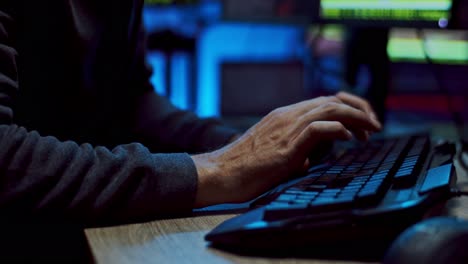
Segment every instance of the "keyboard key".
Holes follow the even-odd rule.
[[[301,191],[299,194],[299,196],[315,196],[319,194],[321,192],[311,191]]]
[[[365,187],[371,185],[379,185],[379,186],[383,183],[384,179],[372,179],[367,182],[366,183],[364,186]]]
[[[313,200],[311,199],[300,199],[298,198],[291,202],[293,204],[306,204],[306,205],[310,203]]]
[[[340,192],[342,190],[340,189],[327,189],[323,190],[323,193],[332,193],[336,194]]]
[[[380,168],[380,169],[376,171],[373,175],[374,176],[379,176],[381,175],[386,177],[390,172],[389,169],[384,169]]]
[[[353,202],[354,200],[355,195],[356,197],[357,192],[352,192],[348,193],[342,193],[336,198],[339,199],[351,199]]]
[[[365,183],[365,181],[361,181],[363,182],[351,182],[344,188],[350,187],[361,188]]]
[[[312,200],[319,195],[300,195],[295,198],[301,200],[301,199],[308,200]]]
[[[305,190],[310,191],[319,191],[319,192],[327,188],[327,186],[325,185],[314,185],[316,184],[308,186],[307,185],[307,189]]]
[[[427,155],[428,150],[429,146],[429,140],[426,138],[420,138],[416,139],[414,143],[409,150],[406,158],[405,158],[395,174],[393,182],[395,187],[405,187],[410,186],[414,184],[418,176],[417,172],[422,165],[422,161]]]
[[[285,202],[289,202],[293,201],[296,197],[296,195],[286,194],[281,194],[275,201]]]
[[[319,194],[317,198],[315,199],[320,199],[325,198],[323,199],[333,198],[338,194],[334,193],[324,193],[326,192]]]
[[[364,180],[364,181],[368,179],[370,177],[368,176],[356,176],[354,179],[354,181]]]
[[[450,181],[452,170],[452,164],[448,164],[446,165],[440,166],[429,170],[419,191],[422,194],[435,189],[439,188],[448,187],[450,183]]]
[[[327,203],[332,203],[336,200],[335,199],[334,197],[319,197],[321,196],[318,197],[311,202],[312,205]]]
[[[359,192],[360,189],[348,190],[346,189],[344,190],[338,194],[341,195],[346,195],[357,194],[355,193]]]
[[[304,192],[299,190],[293,190],[289,189],[285,191],[286,194],[297,195],[301,194],[302,193]]]
[[[347,186],[343,188],[343,191],[350,191],[357,190],[362,189],[360,188],[364,185],[362,184],[360,185],[353,185]]]
[[[409,169],[405,169],[399,170],[395,176],[395,178],[399,178],[411,176],[411,174],[413,170],[413,168]]]
[[[382,175],[378,174],[379,175],[374,175],[370,178],[370,182],[372,180],[382,180],[386,179],[386,175]]]

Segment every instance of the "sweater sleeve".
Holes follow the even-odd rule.
[[[190,157],[186,154],[152,154],[143,146],[137,143],[119,146],[111,150],[103,147],[94,148],[88,144],[77,145],[73,142],[61,142],[53,137],[42,137],[36,132],[29,132],[25,129],[14,125],[1,125],[0,130],[0,209],[10,215],[29,216],[53,216],[88,224],[131,222],[159,217],[164,214],[179,213],[192,209],[196,190],[196,169]]]
[[[167,213],[182,212],[192,208],[196,191],[197,175],[193,162],[188,154],[153,154],[141,144],[122,145],[112,149],[71,142],[62,142],[53,137],[43,137],[37,132],[27,130],[14,124],[14,99],[19,90],[16,60],[18,55],[15,49],[14,36],[14,18],[5,1],[0,4],[0,208],[3,217],[55,216],[91,225],[103,223],[119,223],[153,218]]]

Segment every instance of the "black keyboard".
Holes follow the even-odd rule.
[[[395,187],[400,187],[410,186],[414,184],[422,164],[428,154],[429,138],[425,136],[409,137],[387,140],[377,140],[359,147],[349,149],[337,159],[328,162],[327,166],[322,166],[317,169],[311,168],[308,175],[292,185],[284,189],[266,206],[264,220],[273,220],[281,218],[333,210],[337,210],[355,207],[361,207],[373,206],[380,201],[391,184]]]
[[[403,229],[421,219],[434,205],[451,197],[450,190],[456,182],[455,172],[452,162],[455,149],[440,151],[434,147],[428,135],[423,134],[392,138],[377,139],[361,144],[336,150],[321,162],[310,168],[306,176],[290,181],[272,190],[256,200],[251,204],[252,210],[225,222],[213,230],[206,236],[207,240],[217,244],[240,247],[270,248],[318,243],[340,240],[349,241],[358,237],[375,237],[375,229],[388,238],[394,236]]]

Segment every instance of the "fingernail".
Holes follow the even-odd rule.
[[[371,119],[374,125],[379,129],[383,128],[382,127],[381,123],[376,119],[371,117]]]

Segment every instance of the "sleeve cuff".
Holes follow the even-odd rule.
[[[134,199],[130,201],[128,210],[130,210],[132,215],[141,216],[145,219],[151,220],[155,218],[173,217],[176,215],[184,215],[192,213],[195,203],[198,185],[198,175],[196,167],[190,155],[186,153],[160,154],[151,154],[152,162],[151,170],[140,185]],[[205,131],[206,136],[197,143],[203,143],[206,148],[216,149],[228,143],[235,135],[239,134],[238,131],[219,125],[215,125]]]
[[[153,201],[151,202],[157,206],[154,206],[154,213],[159,216],[162,214],[186,213],[191,212],[194,206],[197,188],[198,178],[196,167],[189,155],[184,153],[179,153],[177,154],[153,154],[153,158],[155,166],[154,180],[147,188],[151,188],[149,193],[153,193],[153,198],[146,201]]]

